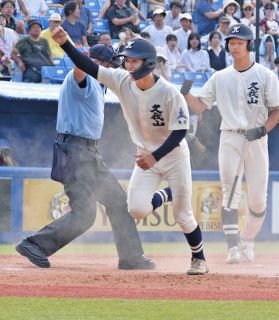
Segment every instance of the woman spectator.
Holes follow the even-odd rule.
[[[228,0],[224,2],[223,11],[224,9],[224,15],[230,19],[230,26],[234,25],[232,24],[240,23],[240,19],[236,16],[236,12],[241,9],[240,8],[239,4],[236,1],[232,0]]]
[[[166,37],[167,49],[167,54],[168,64],[170,69],[173,70],[179,67],[181,56],[180,52],[177,46],[178,42],[178,40],[175,34],[170,34]]]
[[[269,34],[273,36],[275,42],[276,50],[277,48],[277,44],[279,33],[279,23],[278,21],[274,19],[274,14],[275,8],[273,4],[271,3],[269,3],[264,6],[265,17],[264,19],[260,21],[261,30],[263,33],[264,34]]]
[[[116,51],[120,53],[121,52],[123,51],[125,47],[129,40],[138,36],[138,34],[134,33],[130,28],[126,27],[124,27],[119,34],[119,38],[120,40],[117,46]]]
[[[1,4],[1,13],[4,14],[4,15],[6,19],[6,28],[9,28],[15,31],[19,34],[25,34],[25,28],[24,21],[19,19],[18,18],[17,23],[14,17],[16,7],[14,1],[10,0],[4,0]],[[30,17],[28,13],[27,12],[25,19],[27,20],[26,21],[30,19]]]
[[[218,31],[214,31],[210,33],[209,38],[209,48],[208,52],[210,63],[210,67],[216,71],[222,70],[223,69],[227,66],[226,59],[226,52],[224,48],[222,48],[221,43],[221,35]]]
[[[273,70],[275,67],[274,61],[276,57],[275,44],[275,42],[272,36],[267,34],[262,38],[259,49],[259,55],[260,61],[259,59],[260,64],[261,64],[270,69]]]
[[[207,51],[201,49],[201,44],[200,35],[197,33],[193,32],[189,35],[188,40],[188,44],[187,49],[184,50],[181,56],[180,66],[184,67],[186,71],[199,72],[204,72],[211,71],[210,65],[209,56]]]
[[[243,8],[243,18],[240,19],[240,22],[248,26],[249,26],[253,33],[255,38],[256,33],[255,20],[254,12],[254,8],[250,1],[246,3],[244,3]]]

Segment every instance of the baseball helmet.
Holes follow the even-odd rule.
[[[116,55],[114,50],[112,47],[104,45],[105,44],[97,44],[93,46],[92,46],[89,51],[90,57],[93,58],[110,63],[116,68],[121,66],[119,62],[116,58]]]
[[[248,26],[244,24],[239,23],[233,25],[229,28],[228,33],[225,39],[226,42],[225,47],[227,52],[229,52],[228,43],[230,38],[236,38],[249,41],[247,43],[247,49],[250,51],[252,51],[254,47],[254,36],[252,30]]]
[[[128,58],[142,59],[144,60],[141,66],[136,70],[132,74],[135,80],[138,80],[144,77],[155,69],[156,65],[157,54],[156,49],[150,41],[140,38],[132,38],[127,44],[122,52],[117,55],[121,57]],[[125,58],[123,61],[123,65],[124,67]]]

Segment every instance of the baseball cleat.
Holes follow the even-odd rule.
[[[209,272],[209,270],[208,268],[205,260],[194,258],[191,263],[191,267],[187,272],[188,275],[201,275],[205,274]]]
[[[228,255],[226,261],[227,264],[238,264],[240,261],[240,256],[239,251],[237,246],[229,248]]]
[[[156,266],[154,262],[152,262],[152,260],[148,258],[144,255],[138,257],[131,259],[133,260],[119,260],[118,267],[118,269],[129,270],[151,270],[155,269]]]
[[[254,258],[254,241],[252,240],[245,240],[241,239],[240,251],[242,260],[245,262],[253,262]]]
[[[15,248],[17,252],[18,252],[23,256],[27,257],[32,263],[41,268],[48,268],[50,267],[50,263],[46,255],[42,249],[37,245],[31,242],[27,239],[23,239]]]

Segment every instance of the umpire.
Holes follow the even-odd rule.
[[[75,67],[66,77],[62,85],[58,104],[57,127],[58,134],[54,146],[52,173],[52,179],[61,182],[70,201],[71,212],[46,226],[34,235],[22,240],[15,248],[22,255],[27,257],[32,263],[42,268],[51,267],[48,257],[88,230],[94,223],[96,215],[96,201],[104,205],[112,227],[119,258],[118,269],[154,269],[155,265],[151,260],[144,256],[139,236],[134,221],[127,211],[127,204],[126,195],[119,183],[104,163],[101,155],[98,150],[97,145],[101,135],[104,119],[104,94],[105,88],[96,80]],[[116,67],[117,63],[114,57],[114,50],[110,47],[98,44],[90,49],[90,57],[97,63],[105,67]]]

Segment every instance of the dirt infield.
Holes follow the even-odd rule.
[[[129,271],[117,270],[117,259],[109,255],[70,255],[57,255],[51,258],[52,269],[41,269],[34,266],[21,256],[0,256],[0,296],[35,297],[33,296],[48,297],[102,298],[153,299],[188,299],[211,300],[279,300],[279,255],[268,256],[264,255],[257,256],[255,262],[251,264],[225,265],[223,255],[208,255],[208,264],[210,268],[210,274],[202,276],[187,276],[186,271],[189,266],[189,261],[184,257],[176,255],[156,256],[151,257],[157,265],[156,270],[148,271]]]

